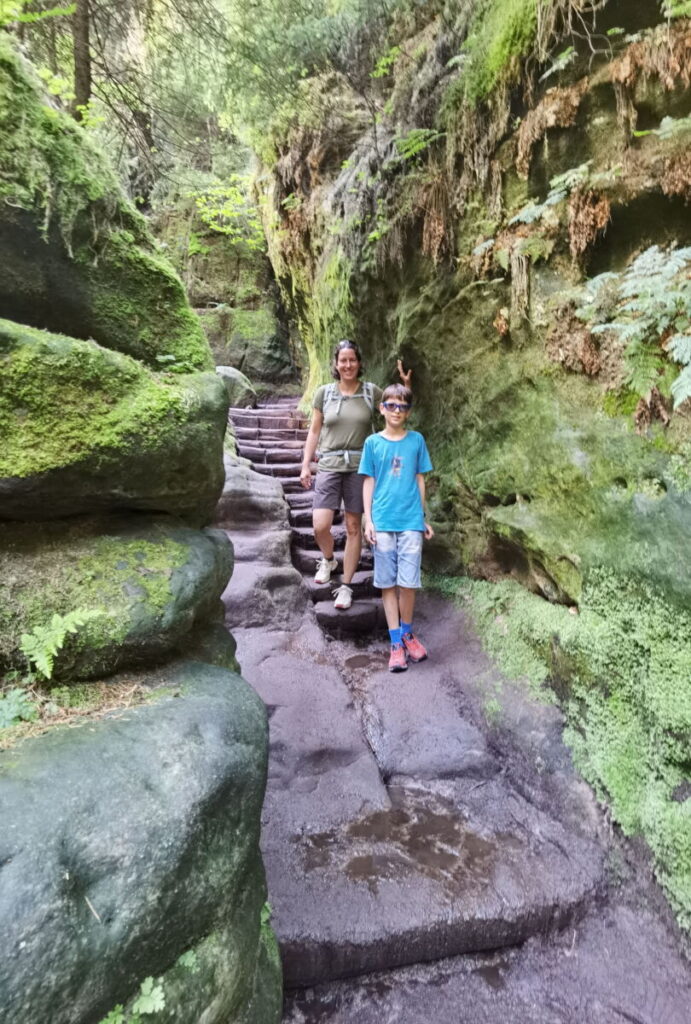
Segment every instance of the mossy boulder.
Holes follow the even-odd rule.
[[[88,341],[81,341],[0,320],[0,432],[4,440],[0,452],[0,518],[40,519],[116,508],[167,511],[198,523],[208,522],[223,483],[222,447],[229,403],[221,380],[214,374],[154,373],[132,358]]]
[[[177,275],[158,249],[144,219],[124,197],[114,173],[100,152],[70,117],[53,107],[27,62],[19,54],[6,32],[0,39],[0,219],[0,261],[5,269],[0,279],[0,316],[85,339],[92,338],[105,347],[125,352],[155,367],[158,357],[172,357],[187,370],[213,368],[207,344]]]
[[[157,991],[158,1010],[146,1013],[147,1020],[183,1024],[278,1024],[281,1008],[281,971],[265,908],[266,886],[259,848],[260,816],[266,777],[268,731],[264,706],[247,684],[233,672],[187,660],[158,673],[159,700],[115,713],[81,728],[56,729],[0,756],[0,802],[3,808],[3,870],[0,876],[0,910],[4,924],[0,941],[0,983],[3,1017],[9,1021],[50,1021],[54,1024],[94,1024],[120,1005],[131,1007],[143,984]]]
[[[216,372],[222,379],[227,392],[231,407],[255,408],[257,404],[257,394],[250,380],[239,370],[230,366],[216,366]]]
[[[192,530],[165,516],[114,517],[106,518],[76,518],[33,525],[10,523],[0,526],[0,574],[4,582],[0,599],[0,667],[22,667],[26,662],[20,651],[21,635],[49,625],[55,612],[62,617],[78,609],[101,613],[69,636],[55,658],[54,679],[90,679],[129,666],[154,662],[180,648],[196,626],[218,617],[221,595],[233,570],[232,547],[222,530]]]

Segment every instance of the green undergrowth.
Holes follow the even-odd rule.
[[[467,63],[463,69],[461,80],[462,95],[470,104],[486,98],[502,78],[517,68],[519,59],[529,54],[535,42],[538,22],[538,8],[548,6],[549,0],[483,0],[476,7],[463,51],[467,56]]]
[[[642,833],[654,853],[657,873],[683,928],[691,931],[691,612],[645,581],[600,568],[586,575],[578,613],[531,594],[513,582],[489,583],[457,578],[434,580],[439,589],[466,605],[488,651],[507,676],[526,680],[534,690],[549,682],[559,698],[566,715],[565,740],[572,749],[576,765],[601,798],[610,804],[613,816],[627,835]]]

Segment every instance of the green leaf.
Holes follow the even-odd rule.
[[[153,977],[148,977],[141,983],[140,990],[140,994],[134,1003],[132,1009],[135,1014],[149,1014],[161,1011],[165,1008],[165,997],[160,978],[156,982]]]

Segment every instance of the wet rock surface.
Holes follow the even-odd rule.
[[[561,738],[562,717],[547,695],[532,695],[498,676],[461,611],[433,593],[420,595],[415,624],[431,656],[396,676],[387,673],[385,633],[335,640],[320,629],[319,611],[332,605],[319,594],[298,614],[294,606],[258,627],[234,629],[243,674],[268,706],[271,738],[268,787],[263,816],[263,846],[274,925],[280,943],[287,989],[285,1021],[420,1024],[429,1021],[515,1022],[638,1021],[649,1023],[687,1021],[691,980],[678,938],[649,875],[629,855],[628,846],[613,836],[590,789],[578,778]],[[237,550],[252,551],[255,542],[241,522],[229,531]],[[266,525],[267,537],[276,536],[286,525],[278,514]],[[289,495],[291,519],[307,505]]]

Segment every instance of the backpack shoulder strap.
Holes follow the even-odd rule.
[[[363,384],[363,397],[371,413],[374,413],[374,399],[373,384],[369,381],[365,381]]]

